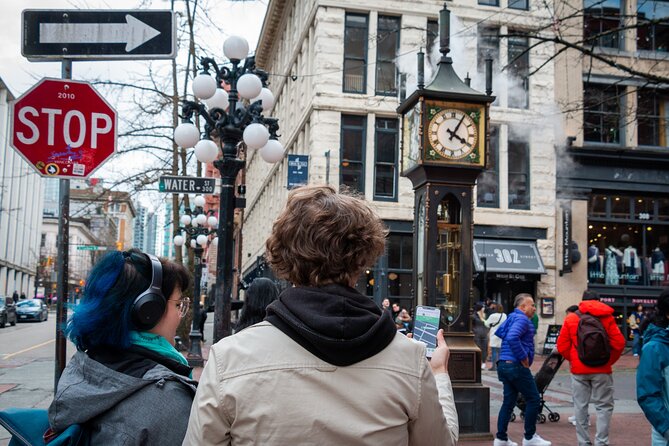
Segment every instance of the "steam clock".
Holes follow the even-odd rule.
[[[481,385],[481,355],[488,352],[481,352],[475,344],[471,331],[473,211],[473,190],[477,177],[486,166],[486,151],[488,143],[488,109],[494,98],[491,94],[492,77],[491,63],[487,63],[486,83],[487,95],[476,91],[458,77],[452,66],[452,59],[448,56],[450,11],[444,6],[440,13],[440,50],[442,56],[435,76],[428,86],[423,85],[423,59],[419,52],[418,89],[399,106],[398,111],[402,116],[402,174],[411,180],[415,193],[414,237],[414,304],[440,307],[441,322],[451,353],[449,372],[453,385],[459,417],[461,437],[490,437],[489,420],[489,388]]]

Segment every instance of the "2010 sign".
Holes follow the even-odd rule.
[[[115,153],[117,140],[117,122],[116,112],[96,90],[89,83],[70,80],[43,79],[26,93],[12,103],[11,144],[42,176],[66,178],[84,178],[89,176],[109,158]]]

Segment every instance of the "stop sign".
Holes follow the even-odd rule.
[[[42,176],[68,178],[84,178],[89,176],[115,152],[117,137],[116,112],[89,83],[70,80],[52,79],[43,79],[11,104],[11,144]]]

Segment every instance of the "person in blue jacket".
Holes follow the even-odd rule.
[[[637,370],[637,400],[645,415],[652,426],[652,446],[669,446],[669,289],[665,289],[658,298],[656,306],[657,310],[655,318],[648,326],[644,332],[643,338],[644,342],[641,358]]]
[[[536,422],[540,407],[540,399],[538,390],[530,369],[534,356],[534,338],[535,330],[531,320],[536,311],[534,300],[530,294],[522,293],[516,296],[514,303],[515,309],[494,334],[502,339],[500,358],[497,365],[498,378],[503,383],[503,402],[499,412],[496,437],[493,446],[517,446],[518,444],[509,439],[507,432],[509,422],[519,393],[523,394],[526,404],[524,415],[524,431],[523,446],[550,446],[551,442],[545,440],[536,433]]]

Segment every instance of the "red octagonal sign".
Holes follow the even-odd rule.
[[[89,83],[70,80],[50,79],[43,79],[12,104],[11,144],[42,176],[66,178],[84,178],[89,176],[109,158],[116,151],[117,133],[116,112]]]

